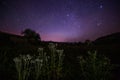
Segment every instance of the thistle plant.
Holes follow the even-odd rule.
[[[55,45],[53,43],[49,43],[48,48],[49,46],[50,52],[50,58],[51,62],[50,65],[51,69],[54,69],[55,68],[55,64],[56,62],[55,61],[56,57],[55,59],[56,55],[56,52],[55,54],[56,50]]]
[[[23,61],[24,59],[23,64],[23,80],[27,80],[30,74],[31,68],[31,61],[32,57],[29,55],[25,55],[27,56],[23,56]]]
[[[101,57],[97,56],[97,52],[95,51],[96,52],[91,53],[93,52],[88,52],[88,57],[85,58],[82,56],[79,57],[80,63],[81,74],[81,78],[84,80],[110,80],[109,77],[110,79],[110,74],[112,69],[112,65],[110,64],[110,60],[106,57]]]
[[[21,74],[22,68],[22,61],[20,57],[16,57],[15,59],[14,57],[14,60],[18,74],[18,80],[22,80],[22,72]]]
[[[63,76],[61,74],[63,67],[63,61],[64,57],[63,50],[56,50],[58,54],[58,60],[57,73],[58,77],[59,77]]]
[[[18,80],[27,80],[30,74],[31,68],[30,64],[31,66],[31,62],[30,62],[32,58],[30,55],[20,55],[20,56],[13,59],[15,63],[18,74]]]
[[[28,80],[28,78],[31,72],[32,67],[33,68],[34,78],[36,80],[44,80],[48,79],[49,80],[52,76],[53,78],[53,80],[58,80],[62,75],[63,60],[64,58],[63,50],[57,50],[55,45],[52,43],[51,42],[48,46],[50,51],[49,53],[44,52],[44,49],[42,48],[38,48],[38,54],[39,52],[38,56],[32,57],[29,55],[21,55],[18,57],[14,58],[14,60],[18,74],[18,80]]]
[[[57,50],[55,45],[52,43],[49,44],[50,53],[51,51],[50,60],[51,60],[50,65],[50,71],[54,80],[58,80],[62,75],[61,72],[62,74],[63,61],[64,57],[63,50]]]
[[[38,48],[38,50],[39,54],[35,60],[35,65],[34,63],[35,69],[35,80],[39,80],[37,79],[41,78],[41,80],[43,80],[45,75],[46,75],[47,71],[46,73],[46,69],[47,65],[46,66],[47,62],[47,58],[48,58],[46,54],[46,53],[43,52],[43,48]]]
[[[35,69],[35,80],[38,80],[41,74],[42,66],[43,62],[42,58],[41,61],[38,57],[36,60],[35,58],[35,65],[34,63]]]

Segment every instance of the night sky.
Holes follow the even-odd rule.
[[[27,28],[33,29],[34,30],[39,33],[43,41],[53,41],[70,42],[83,41],[87,39],[94,40],[99,37],[110,34],[116,32],[120,32],[120,0],[0,0],[0,31],[2,31],[20,35],[21,31],[22,31]]]

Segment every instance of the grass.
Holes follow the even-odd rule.
[[[119,45],[115,46],[117,45],[112,46],[108,45],[93,45],[96,46],[92,48],[87,46],[87,48],[84,44],[80,45],[76,45],[72,44],[71,45],[63,44],[63,45],[61,44],[57,46],[52,46],[55,48],[53,48],[55,52],[56,53],[52,54],[51,55],[52,51],[48,45],[49,44],[46,44],[42,46],[26,45],[27,46],[20,44],[22,45],[18,45],[12,46],[12,45],[7,47],[5,46],[0,47],[0,78],[3,80],[18,80],[18,76],[16,67],[14,61],[13,63],[13,58],[18,57],[21,55],[27,56],[28,53],[32,58],[30,62],[31,67],[30,70],[32,70],[29,75],[28,78],[30,80],[35,80],[37,79],[35,69],[37,70],[37,68],[35,68],[35,58],[36,59],[39,57],[42,52],[46,56],[48,61],[45,62],[44,71],[42,71],[43,69],[43,66],[41,71],[41,67],[40,70],[39,79],[50,80],[60,79],[63,80],[84,80],[84,77],[82,76],[81,67],[80,69],[80,64],[79,62],[78,64],[78,59],[76,57],[80,56],[80,55],[82,56],[84,60],[88,59],[89,55],[87,52],[87,50],[91,50],[90,52],[93,53],[95,52],[93,50],[96,49],[97,51],[96,55],[97,59],[102,59],[102,56],[98,56],[104,54],[107,58],[109,57],[110,62],[114,63],[119,64],[119,55],[118,53],[120,52]],[[116,77],[118,77],[118,80],[119,80],[119,67],[115,69],[115,73],[111,74],[114,76],[116,76],[111,80],[117,80]],[[60,49],[62,53],[62,49],[64,49],[62,56],[63,54],[63,56],[61,60],[59,60],[60,56],[59,58],[60,55],[58,55]],[[62,68],[58,67],[58,61],[62,66]],[[53,60],[52,61],[51,56],[53,55],[55,56]],[[90,67],[88,63],[86,66]],[[41,48],[39,48],[39,47],[43,47]],[[62,63],[62,64],[60,63],[61,61]],[[88,71],[87,75],[89,73]],[[54,68],[52,67],[55,66]],[[100,68],[103,69],[105,68]],[[93,52],[91,52],[92,50]],[[80,59],[79,61],[80,63]],[[91,68],[90,70],[92,70]],[[92,73],[91,75],[93,75]],[[99,64],[99,61],[98,62]],[[87,73],[87,70],[86,71]]]
[[[36,80],[47,80],[45,79],[50,80],[59,80],[60,77],[61,79],[63,72],[62,74],[63,61],[64,57],[63,50],[57,50],[55,45],[51,43],[48,45],[50,52],[48,53],[44,52],[44,49],[42,48],[38,48],[38,55],[32,56],[28,55],[30,54],[26,55],[20,55],[20,56],[13,59],[15,63],[18,75],[18,80],[28,80],[28,79],[30,76],[30,74],[33,74],[33,79]]]
[[[110,59],[106,58],[108,57],[103,56],[99,56],[97,55],[97,51],[93,51],[95,52],[88,52],[88,56],[86,57],[80,56],[79,58],[80,64],[81,78],[84,80],[109,80],[111,79],[110,75],[111,77],[111,73],[113,66],[110,62]]]

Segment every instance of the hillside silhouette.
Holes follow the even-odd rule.
[[[1,32],[0,30],[0,45],[11,45],[16,44],[27,43],[26,39],[22,36],[9,33],[5,32]]]
[[[0,30],[0,44],[10,44],[11,42],[14,43],[27,43],[26,38],[20,35],[13,34],[5,32],[1,32]],[[94,41],[92,42],[95,44],[118,44],[119,43],[120,45],[120,32],[116,32],[118,33],[113,33],[109,35],[102,36],[98,38]],[[45,41],[49,43],[50,42],[51,42],[53,41]],[[65,43],[67,42],[62,42]],[[43,42],[45,42],[44,40]],[[80,41],[79,43],[81,43]],[[55,42],[53,42],[53,43],[54,43]]]
[[[103,36],[99,38],[94,41],[95,44],[118,44],[119,43],[120,45],[120,32],[116,32],[118,33],[113,33],[109,35]]]

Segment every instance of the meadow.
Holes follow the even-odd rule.
[[[0,47],[0,79],[5,80],[119,80],[120,68],[119,66],[120,64],[119,54],[120,50],[120,45],[118,44],[109,44],[103,45],[104,44],[99,44],[89,43],[91,44],[85,43],[58,43],[52,42],[53,46],[51,49],[50,46],[51,42],[41,42],[38,44],[21,44],[5,45]],[[34,68],[37,66],[35,66],[36,64],[32,64],[26,65],[29,67],[23,68],[25,64],[26,63],[22,62],[21,73],[23,70],[22,76],[20,77],[23,77],[26,70],[29,75],[25,75],[28,77],[24,78],[20,78],[19,72],[16,66],[17,65],[14,60],[14,59],[19,57],[23,62],[23,58],[19,56],[23,56],[28,59],[28,54],[31,58],[29,59],[34,62],[38,57],[43,60],[46,64],[40,63],[37,64],[41,65],[41,64],[44,65],[40,69],[40,65],[38,68]],[[61,59],[59,59],[60,57],[59,53],[63,54],[61,55]],[[48,60],[46,63],[45,58],[45,56]],[[39,55],[41,54],[46,54],[44,55]],[[63,52],[59,51],[62,50],[63,50]],[[30,73],[29,71],[30,69]]]

